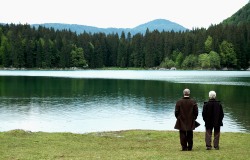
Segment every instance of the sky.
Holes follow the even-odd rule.
[[[92,26],[103,28],[113,27],[118,28],[133,28],[141,24],[157,19],[165,19],[179,24],[189,29],[196,28],[207,28],[213,24],[218,24],[232,15],[249,2],[249,0],[0,0],[0,23],[30,24],[53,23],[59,23],[76,24]]]

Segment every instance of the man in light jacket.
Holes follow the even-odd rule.
[[[198,113],[198,109],[196,101],[190,98],[190,91],[189,89],[185,89],[183,92],[183,98],[177,101],[175,108],[175,116],[177,119],[176,123],[174,128],[179,130],[180,138],[180,142],[182,147],[182,151],[191,151],[193,147],[193,131],[195,128],[195,120],[197,119]]]

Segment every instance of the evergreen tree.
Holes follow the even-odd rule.
[[[1,38],[0,52],[1,60],[1,65],[3,65],[5,67],[9,67],[11,66],[10,55],[10,51],[11,47],[6,36],[2,35]]]
[[[117,66],[117,55],[119,43],[119,38],[118,34],[110,34],[112,35],[107,35],[107,59],[106,66],[109,67],[113,67]]]
[[[143,46],[143,35],[139,33],[135,35],[132,39],[132,49],[131,60],[133,64],[134,67],[144,67],[144,61]]]
[[[125,34],[126,33],[122,32],[121,37],[119,43],[118,49],[117,62],[118,67],[127,67],[128,58],[127,49],[127,44],[125,36]]]
[[[44,41],[41,37],[36,43],[36,49],[37,47],[36,54],[36,67],[41,68],[43,67],[42,62],[43,64],[44,56],[44,52],[43,48],[44,44]]]
[[[52,59],[52,55],[53,53],[51,51],[51,39],[50,41],[47,37],[44,42],[44,47],[43,45],[44,51],[44,61],[42,63],[42,67],[45,68],[51,68],[52,66],[52,61],[51,63]]]

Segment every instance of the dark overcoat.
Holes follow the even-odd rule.
[[[197,103],[192,99],[188,97],[183,97],[183,98],[177,101],[175,108],[175,117],[177,118],[176,123],[174,128],[177,129],[185,131],[190,131],[195,129],[195,121],[197,118],[198,114],[198,110]]]
[[[206,128],[217,128],[224,125],[222,121],[224,117],[224,114],[222,106],[220,102],[214,99],[210,99],[208,102],[204,102],[202,114],[203,119],[205,123]]]

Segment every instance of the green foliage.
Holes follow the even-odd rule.
[[[236,53],[235,53],[233,44],[228,42],[224,40],[221,44],[220,47],[221,63],[224,67],[233,68],[237,65],[237,62]]]
[[[120,67],[124,68],[131,67],[135,67],[148,68],[161,66],[168,67],[174,66],[180,69],[207,68],[205,69],[227,67],[237,69],[243,68],[245,69],[249,67],[250,55],[250,24],[243,24],[239,26],[227,25],[229,26],[220,25],[212,26],[207,29],[194,29],[190,31],[180,32],[176,32],[170,31],[166,32],[152,31],[147,30],[145,35],[139,33],[134,35],[122,33],[120,37],[116,34],[107,35],[103,33],[94,33],[96,34],[86,33],[78,34],[66,30],[56,31],[52,28],[48,29],[40,26],[36,29],[32,28],[28,25],[7,25],[0,25],[0,67],[31,68],[57,68],[78,67],[87,65],[91,68],[114,67]],[[204,53],[208,54],[205,58]],[[165,60],[166,56],[170,59]]]
[[[2,66],[6,66],[8,63],[10,51],[10,46],[8,42],[8,40],[6,36],[2,35],[1,37],[0,50],[0,65]]]
[[[182,64],[182,68],[185,69],[192,69],[196,68],[198,64],[197,65],[197,60],[198,60],[197,56],[196,56],[192,54],[188,56],[184,59],[184,60]]]
[[[174,50],[171,57],[173,58],[170,58],[174,61],[176,61],[177,58],[180,52],[181,51],[175,50]]]
[[[184,58],[183,54],[179,51],[178,50],[174,50],[172,56],[172,57],[170,60],[167,56],[164,60],[164,61],[161,62],[160,67],[166,68],[170,68],[169,69],[173,67],[177,68],[181,68],[182,63],[184,59]]]
[[[118,66],[123,67],[127,67],[128,63],[127,65],[128,60],[127,62],[128,59],[127,46],[128,45],[125,37],[125,33],[123,32],[121,36],[118,48],[118,52],[117,61]]]
[[[178,68],[180,68],[183,62],[184,58],[183,54],[180,52],[179,52],[177,56],[175,61],[177,69]]]
[[[210,68],[214,68],[218,69],[221,68],[220,63],[220,58],[219,54],[214,51],[211,51],[209,54],[210,64]]]
[[[74,45],[72,48],[73,48],[71,52],[71,61],[72,61],[71,63],[72,67],[86,67],[87,65],[86,61],[84,57],[84,53],[82,48],[80,46],[79,48]]]
[[[176,65],[174,61],[167,58],[165,58],[165,59],[160,65],[160,67],[165,68],[169,68],[169,69],[173,67],[176,67]]]
[[[200,54],[198,57],[198,63],[201,68],[206,69],[210,68],[211,64],[210,66],[210,58],[209,54],[203,53],[205,54]]]
[[[205,49],[206,53],[210,53],[208,52],[212,51],[212,46],[213,40],[211,36],[208,36],[207,40],[205,42]]]
[[[143,45],[143,35],[141,34],[136,34],[132,39],[131,49],[132,49],[131,59],[132,63],[135,67],[142,67],[144,66]]]

